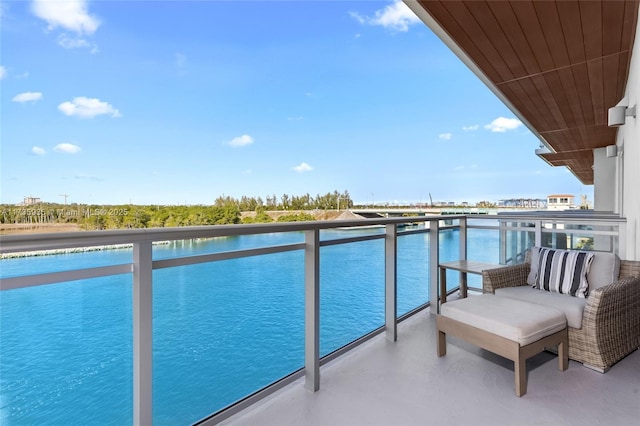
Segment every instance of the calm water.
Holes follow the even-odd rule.
[[[154,347],[153,396],[154,424],[190,424],[298,369],[304,365],[304,261],[302,252],[292,252],[166,269],[154,271]],[[132,423],[132,295],[131,274],[0,292],[0,424],[120,425]],[[384,324],[384,241],[378,240],[321,248],[321,355],[327,354]],[[405,236],[398,239],[398,314],[403,314],[429,300],[429,234]],[[108,251],[2,260],[0,273],[3,277],[131,262],[131,250]],[[154,246],[154,259],[240,249],[304,241],[302,232],[227,238]],[[475,260],[498,262],[498,233],[490,231],[470,229],[468,239],[469,257]],[[458,231],[441,232],[440,256],[443,261],[458,258]],[[366,231],[323,231],[321,239],[330,239]],[[457,285],[455,272],[447,282]],[[470,286],[478,285],[470,276]]]

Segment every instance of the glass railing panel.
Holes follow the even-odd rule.
[[[496,264],[500,263],[499,255],[500,239],[499,231],[490,229],[467,229],[467,259],[487,263]],[[469,287],[482,289],[482,277],[477,274],[468,274],[467,281]]]
[[[460,259],[460,231],[457,229],[446,229],[440,231],[439,240],[439,260],[441,263]],[[459,287],[460,277],[459,272],[447,270],[447,292],[455,288]]]
[[[52,424],[59,425],[84,424],[131,424],[133,415],[132,366],[132,291],[130,274],[11,290],[0,292],[0,425]]]
[[[153,245],[153,256],[154,260],[197,255],[250,249],[304,242],[304,232],[282,232],[280,233],[254,234],[250,235],[231,236],[195,239],[158,242]]]
[[[571,231],[566,234],[566,245],[568,249],[590,250],[594,250],[594,243],[593,226],[577,225],[566,225],[565,230]],[[611,251],[611,237],[607,236],[602,236],[599,240],[601,243],[606,241],[607,251]]]
[[[153,405],[154,421],[161,424],[191,423],[219,410],[299,369],[304,366],[304,253],[296,251],[158,270],[154,272],[154,354]]]
[[[518,264],[524,262],[525,255],[527,249],[535,244],[535,226],[533,223],[511,222],[505,222],[503,225],[510,228],[503,232],[505,256],[504,263],[508,265]]]
[[[320,237],[321,241],[362,236],[384,234],[385,232],[385,225],[373,225],[371,226],[354,227],[339,229],[324,229],[320,231]]]
[[[429,233],[423,233],[404,236],[399,236],[397,244],[397,315],[400,316],[428,302],[429,300],[430,279],[429,268],[430,264]]]
[[[367,241],[322,247],[320,253],[320,357],[324,356],[374,330],[384,325],[384,240]],[[346,235],[352,231],[345,231]]]
[[[131,245],[124,245],[95,247],[52,250],[29,252],[16,254],[12,253],[3,255],[0,261],[0,277],[4,278],[69,270],[129,263],[132,263],[132,250]]]

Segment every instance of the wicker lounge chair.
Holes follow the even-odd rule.
[[[582,363],[586,366],[604,373],[615,363],[640,347],[640,261],[629,261],[621,260],[618,280],[610,284],[590,291],[583,312],[581,329],[568,327],[569,343],[569,358]],[[493,294],[498,289],[502,288],[528,285],[526,281],[531,268],[529,252],[523,264],[483,271],[483,292]]]

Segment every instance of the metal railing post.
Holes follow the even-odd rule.
[[[438,314],[440,305],[439,298],[439,219],[429,221],[430,230],[429,234],[430,268],[430,312],[433,314]]]
[[[153,337],[152,316],[153,312],[152,301],[152,242],[134,242],[133,250],[133,377],[134,425],[139,426],[152,424],[152,364],[153,360],[152,345]]]
[[[627,223],[620,223],[618,226],[618,256],[622,259],[627,260],[627,243],[626,239],[627,235]],[[636,254],[635,253],[628,259],[636,259]],[[612,250],[615,254],[615,247],[612,243]],[[637,226],[635,222],[633,224],[634,230],[636,226]],[[635,233],[631,235],[635,235]]]
[[[459,240],[460,238],[459,247],[459,260],[467,260],[467,218],[463,217],[459,219]]]
[[[511,245],[510,252],[511,252],[512,264],[516,264],[519,251],[518,247],[519,235],[521,233],[516,230],[512,230],[514,231],[510,231],[512,236],[510,247]],[[517,228],[521,225],[520,224],[519,222],[512,222],[512,226],[513,228]],[[505,263],[506,265],[506,260]]]
[[[319,350],[320,342],[319,333],[320,329],[319,308],[320,304],[319,277],[319,254],[320,250],[319,239],[319,229],[305,231],[305,387],[309,390],[314,391],[318,391],[320,386],[320,363]]]
[[[396,224],[387,224],[385,227],[385,317],[386,339],[395,342],[397,339],[397,228]]]
[[[536,220],[535,223],[535,246],[537,247],[541,247],[542,245],[542,221],[540,220]]]
[[[459,260],[467,260],[467,219],[468,218],[464,217],[459,219]],[[463,273],[461,271],[458,275],[458,282],[459,288],[462,288],[463,277]]]
[[[506,228],[508,224],[504,220],[500,220],[499,223],[499,264],[506,264],[508,256],[507,253],[507,232]]]
[[[521,232],[520,230],[518,241],[517,250],[515,254],[515,258],[513,264],[514,264],[518,263],[518,259],[520,259],[524,260],[524,256],[521,254],[528,248],[527,245],[528,233],[526,230],[522,230]],[[523,222],[518,224],[520,226],[524,226]]]

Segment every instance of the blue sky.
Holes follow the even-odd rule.
[[[557,193],[593,196],[592,186],[584,186],[565,168],[551,168],[533,153],[540,143],[514,116],[402,3],[391,1],[129,1],[5,1],[0,4],[0,98],[1,178],[0,203],[18,203],[27,195],[51,202],[71,202],[99,204],[211,204],[218,196],[317,195],[347,189],[355,202],[427,202],[430,193],[435,201],[474,202],[524,197],[541,198]]]

